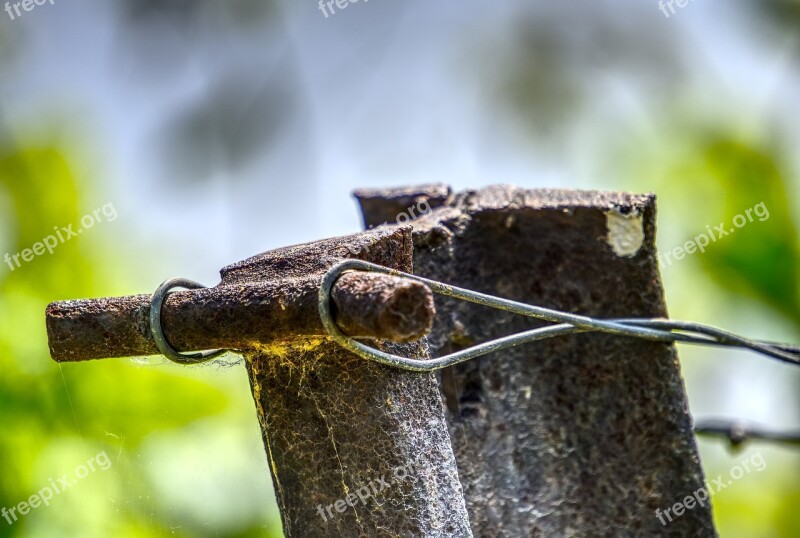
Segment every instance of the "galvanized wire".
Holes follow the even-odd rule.
[[[195,364],[205,362],[217,357],[227,352],[229,350],[221,349],[207,350],[198,352],[186,353],[178,352],[168,341],[163,331],[161,319],[161,311],[163,303],[171,289],[178,287],[189,289],[201,289],[206,287],[201,284],[191,280],[182,278],[172,278],[162,283],[152,295],[149,315],[150,329],[155,343],[161,354],[171,361],[183,365]]]
[[[745,338],[717,328],[697,323],[654,318],[599,319],[518,302],[446,284],[360,260],[344,260],[331,268],[324,277],[319,293],[319,312],[323,325],[330,336],[343,347],[366,359],[390,366],[412,371],[427,372],[442,369],[483,355],[524,344],[563,335],[590,332],[600,332],[660,342],[677,342],[748,349],[786,363],[800,366],[800,348],[792,346]],[[551,322],[556,324],[510,335],[473,346],[441,357],[429,359],[414,359],[380,351],[342,333],[332,318],[330,292],[338,277],[346,271],[361,271],[382,273],[410,279],[427,285],[434,293],[497,309]]]
[[[695,433],[700,436],[721,438],[727,441],[731,449],[738,450],[746,443],[750,441],[762,441],[796,448],[800,448],[800,431],[781,432],[767,429],[759,426],[746,424],[740,421],[720,420],[699,420],[695,426]]]

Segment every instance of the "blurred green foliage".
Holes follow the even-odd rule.
[[[800,333],[800,241],[795,223],[798,207],[793,207],[790,198],[791,187],[787,183],[786,165],[781,164],[782,158],[769,151],[723,136],[710,138],[698,147],[708,170],[708,182],[718,184],[726,194],[719,200],[722,207],[708,216],[726,224],[726,230],[735,230],[735,235],[726,236],[703,256],[699,258],[704,268],[719,285],[732,292],[749,295],[790,320]],[[730,225],[737,217],[760,203],[769,211],[737,229]]]
[[[77,467],[104,450],[114,464],[106,471],[95,471],[52,500],[49,508],[39,507],[12,524],[0,518],[0,536],[263,536],[266,511],[255,522],[252,515],[238,528],[214,529],[199,517],[170,515],[168,499],[153,499],[157,488],[148,469],[150,463],[142,460],[143,444],[167,432],[184,429],[201,419],[223,414],[230,398],[220,390],[177,369],[143,368],[124,360],[58,365],[49,358],[44,320],[45,305],[52,300],[111,295],[118,289],[114,275],[121,270],[113,250],[86,235],[59,244],[51,255],[46,252],[12,271],[5,263],[0,270],[0,422],[4,426],[0,441],[0,507],[12,508],[66,473],[71,477]],[[82,204],[82,187],[76,179],[64,151],[56,146],[33,146],[0,150],[0,200],[10,209],[0,217],[8,253],[20,252],[53,232],[53,228],[76,223],[94,208]],[[256,423],[251,401],[249,418]]]
[[[800,236],[797,230],[798,208],[789,183],[788,161],[778,147],[742,140],[727,132],[712,135],[701,134],[685,157],[676,161],[683,172],[682,181],[699,189],[688,188],[680,190],[684,197],[696,196],[703,209],[696,212],[687,223],[699,233],[721,226],[730,233],[712,242],[704,253],[694,256],[699,266],[733,305],[742,297],[782,320],[795,331],[787,341],[800,339]],[[796,509],[800,494],[796,478],[800,475],[800,461],[786,449],[781,450],[752,446],[748,450],[763,450],[770,465],[766,473],[748,477],[748,487],[731,488],[714,495],[714,514],[721,536],[772,536],[788,538],[800,533],[800,513]],[[727,474],[739,458],[731,458],[726,465],[717,461],[707,473]],[[795,394],[795,401],[785,403],[796,408],[800,400]]]
[[[766,141],[755,136],[742,135],[727,119],[697,121],[693,111],[679,110],[656,117],[659,129],[646,133],[629,126],[610,145],[613,149],[605,156],[607,173],[617,176],[628,189],[656,191],[659,200],[658,241],[662,253],[683,246],[703,234],[716,236],[703,251],[661,265],[672,318],[699,318],[718,325],[739,321],[741,331],[755,336],[770,330],[777,340],[795,342],[800,338],[800,209],[792,179],[791,155],[785,152],[778,136]],[[713,495],[714,519],[721,536],[791,538],[800,534],[800,513],[795,509],[800,496],[800,455],[794,450],[751,443],[742,454],[727,454],[718,440],[700,443],[706,477],[729,476],[730,469],[756,450],[763,452],[767,465],[764,471],[748,475],[730,487]],[[725,394],[719,391],[724,371],[732,376],[745,375],[731,370],[722,353],[707,369],[695,368],[690,357],[697,358],[703,350],[680,348],[684,373],[687,377],[691,406],[693,385],[718,396],[713,399],[722,400]],[[794,399],[773,404],[792,410],[797,409],[800,398],[796,390],[789,395]],[[753,401],[775,398],[754,388],[745,396]],[[794,373],[789,367],[760,363],[764,367]],[[718,414],[729,417],[720,404]],[[729,235],[720,235],[718,228],[724,229]],[[764,359],[750,358],[755,364]]]

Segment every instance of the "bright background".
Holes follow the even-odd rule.
[[[764,201],[771,218],[753,222],[699,253],[662,268],[671,316],[710,323],[759,338],[800,343],[800,152],[800,3],[796,0],[694,0],[667,19],[655,0],[542,2],[419,1],[363,0],[326,18],[313,0],[54,1],[13,20],[0,11],[0,254],[14,254],[110,202],[119,215],[13,271],[0,264],[0,506],[11,507],[104,450],[114,465],[96,472],[11,526],[0,518],[0,536],[208,536],[220,537],[279,536],[280,525],[244,368],[234,358],[198,368],[179,367],[157,357],[58,365],[48,358],[43,308],[53,300],[150,292],[165,278],[179,275],[213,285],[222,266],[274,247],[357,231],[361,223],[349,193],[355,188],[444,181],[458,190],[505,182],[522,186],[651,191],[659,194],[659,246],[666,251]],[[800,426],[800,371],[748,353],[681,347],[681,357],[694,416],[740,418],[781,430]],[[716,521],[722,537],[794,537],[800,534],[800,451],[754,443],[733,455],[719,441],[700,441],[706,475],[712,478],[760,452],[767,464],[764,471],[748,474],[714,497]]]

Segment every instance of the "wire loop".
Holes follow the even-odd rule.
[[[179,364],[186,365],[202,363],[226,353],[228,350],[218,349],[189,353],[182,353],[173,348],[164,335],[161,320],[161,311],[163,303],[170,290],[177,287],[188,289],[201,289],[207,287],[194,281],[182,278],[172,278],[162,283],[152,296],[149,315],[150,327],[154,341],[161,354],[171,361]]]
[[[348,350],[366,359],[390,366],[407,370],[425,372],[437,370],[497,351],[536,341],[563,335],[587,332],[601,332],[667,343],[679,342],[715,346],[747,348],[764,355],[796,366],[800,365],[800,348],[745,338],[713,327],[697,323],[653,318],[598,319],[518,302],[457,287],[360,260],[348,259],[333,266],[324,277],[319,292],[319,311],[322,324],[332,339]],[[342,333],[336,325],[332,317],[330,292],[338,277],[346,271],[361,271],[381,273],[410,279],[427,285],[434,293],[550,322],[556,324],[510,335],[476,345],[441,357],[430,359],[415,359],[387,353],[368,346]]]

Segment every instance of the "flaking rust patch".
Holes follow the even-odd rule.
[[[637,254],[644,242],[644,237],[643,217],[638,210],[634,209],[625,214],[616,208],[606,212],[607,228],[608,232],[606,240],[617,256],[624,257],[632,257]]]

